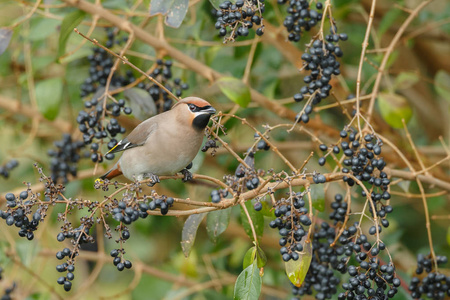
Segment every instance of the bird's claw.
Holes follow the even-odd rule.
[[[187,169],[183,169],[182,171],[181,169],[181,173],[185,176],[182,179],[183,182],[185,182],[189,181],[193,179],[192,173]]]
[[[143,176],[144,178],[148,178],[153,182],[149,182],[146,184],[150,187],[154,186],[155,184],[160,182],[160,180],[158,176],[154,174],[150,173],[144,173]]]

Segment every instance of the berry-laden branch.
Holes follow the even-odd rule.
[[[134,271],[132,280],[122,291],[114,291],[113,297],[119,297],[138,289],[145,273],[187,288],[181,291],[171,291],[170,297],[180,299],[215,288],[217,293],[225,291],[224,287],[236,282],[235,294],[239,292],[243,278],[258,279],[280,259],[288,266],[302,266],[299,272],[306,275],[291,288],[295,298],[313,295],[317,299],[396,299],[401,287],[409,289],[413,298],[446,299],[449,279],[443,268],[448,259],[435,253],[439,247],[433,244],[428,197],[446,196],[450,189],[450,184],[443,176],[450,152],[441,138],[444,157],[427,161],[425,153],[420,153],[405,125],[406,140],[396,140],[389,135],[389,128],[373,117],[373,106],[388,59],[415,14],[430,1],[424,2],[411,13],[387,48],[369,50],[369,40],[375,29],[379,0],[372,0],[364,38],[358,65],[353,74],[342,51],[351,46],[348,35],[337,30],[346,26],[337,18],[331,1],[278,0],[279,7],[262,0],[224,1],[213,13],[219,34],[228,42],[249,37],[248,48],[226,48],[236,52],[229,66],[239,63],[244,74],[242,81],[250,87],[251,104],[244,109],[235,103],[227,103],[232,111],[218,113],[204,132],[208,138],[201,151],[223,155],[218,158],[206,158],[199,174],[193,174],[191,182],[181,185],[184,175],[160,176],[162,183],[154,186],[151,179],[131,182],[113,181],[95,182],[94,190],[84,189],[91,179],[79,183],[71,181],[89,178],[101,170],[89,169],[78,172],[78,163],[84,157],[91,158],[90,164],[115,159],[111,153],[102,156],[102,146],[114,147],[118,136],[137,123],[131,115],[129,93],[138,91],[153,114],[167,111],[189,86],[179,78],[173,78],[172,66],[181,68],[197,90],[206,89],[201,82],[205,79],[212,83],[224,75],[200,60],[205,52],[189,52],[168,43],[181,41],[167,38],[175,29],[165,30],[162,16],[153,24],[139,1],[126,13],[103,8],[100,1],[64,0],[64,4],[33,6],[32,11],[77,7],[91,15],[90,27],[86,35],[74,30],[84,38],[82,44],[89,40],[95,47],[87,57],[89,75],[81,85],[82,108],[76,118],[78,130],[75,134],[64,134],[49,152],[51,176],[38,167],[41,183],[14,190],[3,197],[0,217],[6,229],[5,239],[12,246],[5,252],[15,264],[40,282],[56,298],[62,298],[54,287],[58,284],[74,298],[82,297],[94,288],[93,283],[107,264],[111,263],[120,272]],[[385,243],[389,238],[394,209],[401,211],[400,198],[422,199],[430,254],[418,254],[416,274],[408,287],[401,276],[408,267],[399,263],[397,251]],[[133,244],[148,224],[158,218],[149,216],[175,216],[146,232],[150,236],[164,235],[164,225],[187,219],[183,229],[182,245],[193,243],[198,226],[206,224],[207,232],[215,244],[201,245],[178,271],[190,273],[190,263],[195,264],[196,280],[157,269],[149,265],[162,262],[172,270],[178,269],[177,248],[158,240],[156,250],[160,255],[145,264],[137,257]],[[50,217],[55,215],[59,230],[55,238],[62,246],[56,251],[57,271],[61,274],[53,286],[21,261],[12,232],[28,240],[45,241],[49,232],[52,236]],[[284,96],[284,81],[266,90],[256,73],[265,62],[268,43],[281,50],[286,43],[301,42],[306,37],[306,47],[289,45],[275,61],[286,57],[302,74],[303,83],[294,90],[288,102],[270,99]],[[60,119],[48,122],[37,109],[8,103],[0,96],[0,105],[10,112],[1,122],[11,123],[13,114],[21,114],[40,122],[58,126],[69,126],[62,132],[71,132],[72,125]],[[31,44],[27,40],[25,49],[30,98],[34,98],[35,67],[31,68]],[[370,95],[361,95],[372,83],[371,79],[364,81],[363,70],[365,61],[377,69],[374,87]],[[194,46],[214,45],[219,49],[220,43],[191,34],[191,27],[185,27]],[[252,287],[274,298],[285,298],[285,291],[264,285]],[[80,276],[82,260],[98,262],[88,276]],[[13,286],[5,291],[5,297],[20,297],[33,289],[18,289]],[[96,28],[105,26],[107,40],[103,43],[90,37]],[[238,234],[233,206],[242,206],[241,215],[244,229]],[[380,69],[366,58],[369,53],[384,52]],[[345,81],[351,82],[354,74],[356,79],[356,97],[341,101],[350,90]],[[419,191],[398,192],[402,181],[416,182]],[[195,1],[189,8],[190,22],[181,26],[197,26],[200,14],[194,13]],[[125,52],[152,63],[144,68],[130,62]],[[214,252],[205,262],[206,269],[196,262],[205,248]],[[140,54],[138,49],[144,44],[153,48],[152,56]],[[336,103],[317,107],[329,94],[335,98]],[[242,277],[233,274],[241,265],[239,259],[245,255]],[[55,256],[54,249],[45,249],[36,256]],[[248,239],[236,239],[247,234],[256,246],[246,250]],[[371,100],[367,114],[360,103],[362,99]],[[260,244],[280,251],[263,254]],[[84,247],[93,244],[98,246],[96,253],[84,251]],[[279,234],[276,238],[270,236],[265,222]],[[402,150],[407,141],[412,149],[410,157]],[[215,107],[221,108],[222,99],[211,97]],[[146,109],[133,109],[135,119],[145,119],[138,114]],[[120,61],[133,69],[122,73]],[[291,123],[272,118],[274,112],[279,117],[290,119]],[[225,236],[226,242],[217,239],[232,223]],[[323,110],[338,106],[337,115]],[[199,81],[189,76],[194,72],[204,77]],[[84,191],[73,196],[73,188],[82,187]],[[282,19],[278,28],[268,22]],[[41,137],[32,130],[30,141]],[[193,231],[185,240],[184,229]],[[277,10],[275,19],[268,8]],[[431,218],[446,221],[444,215]],[[425,184],[440,191],[426,190]],[[48,17],[55,16],[47,11],[41,13]],[[247,58],[243,65],[239,60],[241,56]],[[48,73],[39,71],[39,79]],[[196,244],[203,242],[199,233]],[[228,73],[228,63],[221,70]],[[205,292],[201,297],[214,298]],[[7,172],[13,164],[5,164]],[[264,265],[267,257],[272,264]],[[405,165],[409,170],[397,170]],[[110,23],[99,24],[102,19]]]
[[[130,62],[127,58],[122,55],[124,54],[117,54],[106,47],[100,44],[97,40],[93,39],[90,38],[83,34],[76,28],[74,28],[74,31],[81,36],[95,45],[101,48],[110,54],[121,60],[124,64],[126,64],[157,85],[173,98],[173,99],[177,101],[179,100],[177,96],[176,96],[163,85],[152,77]],[[125,29],[123,30],[130,31],[132,35],[133,33],[134,32],[129,29],[127,30]]]

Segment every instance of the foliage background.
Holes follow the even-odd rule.
[[[134,265],[132,270],[117,272],[108,253],[116,246],[113,240],[102,239],[102,228],[97,228],[97,243],[89,246],[78,258],[74,291],[67,295],[56,285],[55,254],[61,246],[55,238],[60,229],[55,217],[64,208],[56,206],[37,232],[35,240],[30,242],[19,238],[15,230],[0,222],[0,263],[5,270],[2,287],[10,286],[12,281],[17,283],[16,297],[33,299],[68,298],[98,299],[102,297],[124,299],[168,299],[229,299],[233,293],[234,282],[241,271],[244,254],[253,244],[242,228],[239,208],[234,207],[228,228],[215,243],[209,239],[204,225],[200,227],[190,258],[185,259],[180,246],[181,232],[185,218],[153,216],[131,225],[132,238],[124,246]],[[39,190],[39,176],[32,164],[37,161],[47,173],[50,159],[46,153],[64,132],[77,135],[75,117],[84,104],[79,95],[79,87],[88,74],[87,57],[94,46],[73,32],[69,37],[64,58],[58,56],[59,31],[63,17],[77,9],[70,6],[76,1],[42,1],[28,17],[36,1],[7,1],[0,2],[0,27],[16,24],[11,42],[0,58],[0,164],[14,158],[20,163],[8,179],[0,178],[0,193],[24,190],[23,182],[30,182]],[[306,35],[297,46],[286,42],[282,24],[284,11],[273,1],[267,1],[265,14],[266,32],[252,51],[253,37],[224,45],[217,35],[210,12],[212,5],[207,1],[191,1],[187,15],[180,29],[165,27],[162,17],[148,17],[149,1],[106,0],[99,3],[113,13],[143,27],[147,32],[218,72],[238,78],[271,100],[285,107],[294,115],[301,110],[303,104],[294,103],[292,96],[301,87],[304,74],[298,71],[302,50],[309,39]],[[407,126],[427,167],[449,157],[449,102],[450,5],[444,1],[433,1],[421,11],[396,44],[383,77],[380,92],[393,92],[406,102],[401,104],[406,112],[399,112],[390,99],[383,105],[390,106],[401,116],[413,114]],[[390,217],[391,226],[384,232],[383,239],[392,253],[401,275],[407,282],[414,271],[416,254],[429,252],[423,206],[415,181],[404,181],[394,189],[399,195],[392,201],[395,211]],[[343,44],[342,74],[334,83],[335,97],[330,97],[321,106],[342,101],[355,92],[357,73],[371,1],[333,1],[333,15],[341,32],[348,32],[349,40]],[[369,49],[362,70],[362,94],[370,94],[383,53],[409,14],[421,1],[383,1],[377,1]],[[195,95],[210,100],[217,109],[226,112],[231,110],[261,130],[263,124],[275,124],[292,122],[254,101],[246,108],[238,108],[224,96],[207,70],[193,72],[191,65],[175,60],[174,73],[190,84],[190,89],[183,95]],[[262,299],[287,299],[291,290],[279,254],[278,237],[276,232],[267,227],[270,217],[266,216],[266,226],[261,244],[269,259],[264,274]],[[332,171],[333,165],[320,166],[316,163],[319,156],[318,143],[306,134],[276,130],[271,135],[271,141],[295,166],[300,166],[312,150],[316,152],[306,168],[324,173]],[[427,199],[436,254],[450,254],[449,203],[448,191],[428,186],[427,193],[440,193]],[[195,172],[220,179],[236,169],[238,163],[224,148],[219,148],[215,156],[199,153],[194,166]],[[310,129],[317,136],[330,143],[337,140],[331,129],[339,131],[348,122],[338,105],[315,113]],[[79,164],[80,178],[72,180],[66,185],[66,197],[80,197],[93,200],[103,199],[104,192],[93,189],[94,165],[88,158]],[[393,129],[392,119],[382,115],[378,105],[372,123],[375,129],[395,143],[416,166],[417,160],[402,128]],[[157,188],[159,193],[209,202],[211,187],[165,180]],[[158,57],[166,56],[164,47],[157,49],[137,38],[126,56],[143,71],[149,69]],[[253,144],[253,131],[233,118],[226,123],[227,133],[225,139],[237,153],[242,154]],[[273,152],[257,153],[257,168],[282,170],[287,168]],[[324,193],[319,187],[317,199],[325,201],[326,211],[317,215],[326,219],[333,194],[340,189],[336,183]],[[449,159],[430,171],[430,176],[449,182]],[[90,37],[105,41],[105,28],[113,25],[100,17]],[[83,34],[90,30],[93,16],[88,14],[78,28]],[[406,166],[398,159],[390,159],[389,167],[404,170]],[[79,211],[72,215],[74,224],[87,212]],[[403,290],[395,299],[410,299]],[[98,166],[97,173],[108,167],[105,163]],[[447,150],[441,145],[439,137],[443,137]],[[353,108],[351,103],[344,106],[349,112]],[[120,71],[128,70],[128,66],[120,65]],[[356,209],[363,207],[361,202],[355,204]]]

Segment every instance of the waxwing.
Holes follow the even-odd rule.
[[[179,172],[184,173],[184,181],[189,180],[192,176],[186,168],[196,156],[201,146],[204,134],[204,130],[208,123],[210,118],[216,111],[207,101],[197,97],[187,97],[175,104],[170,110],[152,117],[139,124],[131,133],[107,153],[114,153],[123,151],[121,158],[107,173],[101,176],[98,180],[111,179],[122,174],[130,180],[142,180],[150,177],[154,183],[159,182],[158,176],[167,175],[173,175]]]

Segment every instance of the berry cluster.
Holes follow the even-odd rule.
[[[387,175],[383,170],[386,165],[384,159],[380,156],[382,152],[382,142],[373,135],[369,134],[358,136],[356,132],[343,130],[340,134],[341,138],[340,144],[329,147],[323,143],[318,147],[326,154],[318,160],[320,165],[326,164],[326,157],[332,153],[337,154],[343,152],[344,158],[342,172],[352,174],[357,180],[367,183],[372,186],[369,190],[371,190],[370,198],[372,199],[376,212],[373,212],[371,206],[369,206],[372,214],[376,214],[380,217],[383,227],[388,227],[390,222],[386,219],[386,215],[392,212],[393,208],[388,204],[382,203],[382,201],[388,201],[391,197],[389,190],[390,180]],[[332,205],[334,212],[330,216],[335,222],[342,221],[345,214],[346,204],[342,202],[342,195],[336,195],[335,200]],[[343,179],[349,186],[353,186],[356,182],[351,178],[345,175]],[[366,193],[363,189],[360,195],[367,197]]]
[[[322,13],[319,11],[323,9],[323,5],[320,1],[316,3],[316,10],[310,7],[310,1],[304,0],[277,0],[278,4],[283,5],[289,3],[287,10],[288,15],[285,19],[283,23],[289,33],[288,37],[289,41],[297,42],[301,39],[301,35],[303,31],[308,31],[312,28],[322,20]]]
[[[313,182],[316,184],[326,183],[327,179],[326,178],[323,174],[318,173],[314,173],[312,179],[313,177]]]
[[[74,278],[75,264],[75,258],[79,253],[80,245],[88,243],[94,243],[94,238],[90,234],[90,229],[93,225],[94,221],[93,218],[83,217],[81,219],[82,224],[78,228],[72,229],[70,223],[65,223],[62,227],[62,231],[57,236],[57,240],[62,243],[66,238],[70,238],[71,242],[74,247],[72,251],[68,248],[64,248],[63,250],[56,253],[56,259],[61,260],[67,258],[67,261],[61,264],[56,266],[56,270],[61,273],[67,272],[67,274],[58,278],[57,281],[58,284],[63,285],[65,291],[70,291],[72,286],[72,282]]]
[[[228,195],[228,190],[224,189],[220,190],[213,190],[211,193],[211,201],[214,203],[219,203],[221,200],[222,199],[227,197]]]
[[[52,173],[51,177],[54,182],[63,181],[61,182],[67,183],[68,181],[67,175],[69,174],[75,177],[77,176],[77,165],[81,157],[80,150],[86,145],[81,141],[73,141],[70,134],[63,134],[62,140],[54,142],[55,149],[50,149],[47,154],[51,157],[50,168]]]
[[[64,286],[65,291],[70,291],[70,290],[72,286],[72,282],[75,276],[74,275],[75,267],[72,263],[64,262],[63,264],[57,265],[56,270],[61,273],[64,272],[68,271],[67,272],[66,276],[62,276],[57,279],[57,283]],[[73,253],[72,252],[69,248],[65,248],[61,251],[56,252],[56,257],[59,261],[60,260],[64,259],[65,257],[69,257],[69,261]]]
[[[256,30],[256,34],[259,36],[263,35],[264,31],[263,19],[262,14],[265,9],[265,5],[264,0],[237,0],[235,4],[230,1],[225,1],[220,4],[218,10],[213,10],[213,14],[217,19],[214,27],[219,30],[219,35],[224,38],[224,43],[235,40],[239,36],[248,36],[249,30],[255,26],[259,26]]]
[[[299,260],[299,254],[297,253],[303,250],[302,238],[307,235],[308,230],[305,230],[304,226],[310,226],[312,222],[308,215],[308,210],[305,206],[302,193],[294,193],[288,198],[281,198],[276,204],[274,212],[276,217],[276,219],[270,222],[269,226],[272,228],[277,228],[281,237],[278,244],[281,246],[280,253],[284,261],[295,260]]]
[[[89,77],[85,79],[84,83],[81,85],[81,89],[80,96],[83,97],[96,92],[101,86],[105,86],[110,73],[114,63],[111,57],[104,48],[93,48],[93,53],[87,57],[90,64],[89,73]],[[107,40],[105,44],[107,48],[111,48],[115,44],[121,44],[122,42],[127,40],[127,38],[121,39],[117,39],[117,35],[115,29],[107,29]],[[113,74],[111,81],[111,87],[117,87],[122,86],[128,84],[127,79],[119,75]]]
[[[340,280],[335,276],[335,271],[350,275],[349,280],[341,285],[345,291],[338,295],[337,299],[341,300],[348,299],[386,299],[395,297],[401,282],[395,275],[395,268],[392,263],[385,265],[376,256],[387,247],[380,241],[372,245],[368,240],[367,236],[358,232],[360,226],[358,222],[340,231],[338,236],[335,228],[324,222],[315,231],[312,236],[312,248],[313,254],[310,268],[301,287],[293,287],[293,294],[299,296],[316,293],[316,299],[332,299],[337,292],[337,286]],[[330,216],[337,224],[336,214],[345,215],[345,210],[340,211],[336,210]],[[338,195],[335,203],[342,203],[342,196]],[[368,233],[375,234],[375,229],[371,228]],[[339,221],[343,220],[338,216]]]
[[[252,190],[258,187],[260,183],[258,175],[262,175],[261,170],[256,171],[252,166],[255,164],[249,164],[250,159],[254,161],[254,153],[252,152],[243,160],[251,167],[250,169],[246,168],[241,164],[238,166],[234,175],[228,175],[224,176],[225,181],[228,186],[235,192],[240,193],[245,192],[245,190]],[[213,190],[211,193],[211,198],[212,202],[216,203],[220,202],[222,198],[226,198],[228,196],[228,192],[227,188],[222,190]]]
[[[225,176],[226,184],[231,187],[232,190],[238,193],[244,192],[245,189],[250,190],[256,189],[260,184],[259,176],[265,175],[263,170],[255,171],[255,153],[258,151],[268,151],[271,146],[256,133],[255,132],[254,139],[255,137],[255,142],[253,146],[247,150],[244,161],[250,168],[246,168],[243,164],[239,164],[234,175],[229,175]],[[221,201],[221,199],[227,197],[228,193],[228,190],[224,189],[222,190],[213,190],[211,193],[211,199],[213,203],[217,203]],[[215,140],[209,138],[202,150],[204,152],[211,148],[217,148]],[[262,205],[259,201],[255,201],[255,210],[258,211],[262,209]]]
[[[116,207],[112,208],[112,215],[114,219],[127,225],[128,225],[140,218],[145,218],[148,216],[147,211],[149,208],[148,204],[144,203],[139,203],[141,204],[133,206],[131,205],[127,206],[127,204],[123,201],[119,201]]]
[[[13,159],[3,164],[5,165],[0,166],[0,176],[4,177],[5,179],[9,178],[10,171],[18,166],[18,161],[14,159]]]
[[[208,139],[205,143],[203,147],[201,149],[202,152],[207,152],[211,147],[213,150],[212,154],[214,153],[215,149],[219,148],[218,147],[215,139],[213,139],[210,137],[208,137]]]
[[[334,200],[331,204],[331,208],[334,210],[329,214],[329,218],[334,221],[335,226],[338,222],[344,222],[347,212],[348,206],[347,202],[343,201],[343,196],[340,194],[336,194],[334,198]]]
[[[337,58],[343,56],[343,52],[337,43],[340,40],[344,41],[347,40],[347,35],[333,33],[326,36],[326,41],[324,41],[317,39],[310,43],[301,57],[303,61],[303,65],[302,69],[310,71],[310,75],[305,76],[303,80],[307,85],[303,86],[300,90],[300,92],[294,95],[294,101],[299,102],[306,98],[304,96],[309,97],[309,101],[301,113],[297,116],[297,120],[305,123],[309,122],[309,117],[315,105],[321,102],[321,100],[329,96],[332,86],[330,82],[332,76],[341,74],[340,65]],[[336,32],[336,28],[334,25],[331,32]]]
[[[385,250],[387,246],[382,242],[374,243],[373,245],[369,242],[367,236],[363,234],[358,235],[359,222],[355,222],[353,225],[344,230],[338,240],[343,247],[340,253],[344,255],[339,262],[335,269],[343,274],[347,273],[351,276],[348,282],[342,285],[345,291],[338,296],[338,300],[349,299],[380,299],[393,298],[397,292],[400,285],[400,281],[395,274],[395,268],[391,262],[389,265],[382,265],[378,256],[380,252]],[[354,265],[346,266],[353,254],[358,265]],[[372,236],[376,231],[374,227],[368,230]]]
[[[62,242],[66,239],[74,239],[78,243],[82,244],[85,243],[92,242],[95,240],[89,234],[89,228],[86,226],[80,226],[77,228],[73,229],[69,227],[65,226],[63,226],[62,231],[57,236],[57,241]]]
[[[165,196],[159,196],[161,197],[156,197],[148,204],[148,208],[151,210],[155,210],[155,209],[159,208],[162,215],[166,215],[167,214],[170,207],[172,207],[174,202],[174,198]]]
[[[109,75],[113,66],[113,61],[104,48],[93,48],[93,53],[87,57],[90,64],[89,73],[90,76],[82,83],[81,88],[80,96],[84,97],[96,92],[100,86],[105,86]],[[113,81],[111,82],[112,86],[121,85],[121,80],[117,80],[117,77],[113,75]]]
[[[379,259],[375,257],[370,258],[368,261],[362,260],[357,255],[357,259],[360,264],[359,266],[349,266],[347,271],[350,276],[350,278],[347,283],[342,284],[342,286],[346,291],[339,294],[337,300],[351,299],[382,299],[393,298],[398,291],[398,287],[401,285],[401,281],[395,275],[395,269],[393,265],[381,265]]]
[[[10,226],[14,225],[20,229],[18,233],[20,237],[25,237],[29,240],[32,240],[34,237],[34,232],[37,228],[47,209],[47,207],[42,206],[33,213],[32,208],[36,200],[36,195],[32,194],[29,198],[29,191],[27,190],[20,193],[19,197],[17,197],[12,193],[7,193],[5,196],[7,203],[7,210],[5,211],[0,210],[0,217],[5,220],[6,224]]]
[[[312,295],[314,290],[317,292],[316,299],[331,299],[337,292],[337,286],[340,282],[340,279],[336,276],[334,271],[339,263],[338,255],[343,253],[343,246],[330,247],[330,244],[335,240],[335,229],[325,222],[323,222],[320,227],[312,236],[312,251],[313,251],[311,263],[304,281],[300,287],[293,286],[292,292],[294,296]]]
[[[84,144],[91,144],[91,155],[90,157],[93,162],[103,162],[103,155],[99,152],[100,146],[98,142],[103,143],[105,138],[109,138],[108,144],[108,149],[112,149],[118,142],[115,138],[119,133],[122,134],[127,130],[118,123],[117,118],[110,118],[110,120],[105,120],[105,115],[116,117],[118,117],[122,111],[126,114],[131,114],[131,108],[125,106],[125,100],[120,99],[115,103],[104,104],[105,99],[99,101],[98,99],[94,98],[91,100],[85,102],[86,110],[81,110],[78,115],[77,122],[79,125],[79,129],[83,134],[83,138]],[[114,154],[110,153],[104,157],[109,160],[114,159]],[[95,138],[96,142],[93,142]]]
[[[176,97],[181,97],[184,90],[188,90],[189,85],[177,77],[172,79],[173,75],[171,69],[173,64],[171,60],[158,59],[156,62],[156,66],[150,76],[157,80],[161,84],[168,90],[174,93]],[[142,87],[147,90],[155,103],[157,107],[157,112],[169,111],[173,103],[172,99],[168,93],[155,83],[150,83],[145,85],[138,85],[138,87]]]
[[[450,296],[450,276],[445,276],[444,274],[434,271],[433,270],[433,263],[430,256],[426,257],[420,253],[417,258],[418,265],[416,271],[416,275],[422,274],[424,270],[427,274],[426,276],[421,278],[417,277],[413,277],[409,286],[412,298],[417,299],[425,299],[425,297],[428,299],[439,300],[448,299]],[[446,256],[437,256],[436,259],[438,265],[442,265],[446,264],[448,260]]]
[[[254,171],[254,163],[255,159],[254,156],[256,151],[252,149],[249,149],[244,160],[245,163],[252,169],[250,170],[246,169],[246,168],[242,163],[237,166],[234,177],[239,183],[240,184],[245,185],[245,186],[248,190],[252,190],[259,186],[259,179],[253,171]]]
[[[126,268],[129,269],[133,266],[132,265],[131,261],[123,259],[123,254],[125,253],[123,249],[113,249],[110,253],[111,257],[113,257],[113,265],[117,267],[118,271],[122,271]]]
[[[138,203],[133,199],[127,196],[121,201],[115,201],[109,206],[110,212],[114,219],[121,223],[116,227],[116,231],[120,233],[120,237],[115,241],[121,244],[127,241],[131,236],[130,232],[126,225],[128,225],[140,218],[146,218],[148,215],[147,211],[159,208],[162,215],[166,215],[170,207],[173,206],[174,198],[165,196],[159,196],[156,192],[152,191],[152,199],[148,204],[146,200]],[[124,258],[125,251],[122,246],[120,249],[113,249],[110,254],[113,258],[113,263],[119,271],[123,271],[126,267],[128,269],[132,267],[132,263]]]

